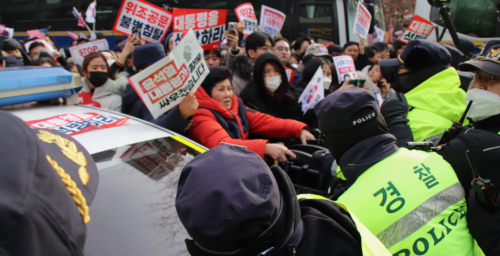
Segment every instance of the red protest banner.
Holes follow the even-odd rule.
[[[255,13],[252,3],[244,3],[239,6],[235,8],[235,12],[239,20],[240,21],[244,21],[245,23],[244,35],[247,36],[252,33],[259,30],[258,25],[258,24]]]
[[[173,14],[174,18],[173,31],[174,45],[177,45],[181,40],[185,32],[192,28],[198,40],[202,45],[203,50],[211,50],[219,48],[220,45],[224,37],[224,33],[227,13],[227,10],[219,9],[193,9],[173,8]]]
[[[28,121],[26,122],[29,126],[33,128],[52,129],[62,132],[69,135],[73,135],[85,132],[93,128],[109,128],[119,126],[129,120],[129,118],[120,118],[108,116],[104,116],[97,113],[91,113],[72,114],[68,114],[55,116],[37,120]]]
[[[164,9],[142,0],[124,0],[118,13],[117,18],[113,27],[113,31],[129,36],[132,32],[132,26],[142,26],[140,37],[149,42],[161,42],[166,35],[172,20],[172,14]]]
[[[407,43],[411,40],[416,39],[427,39],[429,35],[430,35],[434,28],[434,25],[429,21],[425,19],[418,15],[415,15],[407,29],[402,36],[401,41]]]

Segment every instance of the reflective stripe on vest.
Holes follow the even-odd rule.
[[[349,211],[349,210],[344,204],[337,202],[332,201],[324,197],[318,195],[310,194],[302,194],[297,196],[298,199],[306,199],[327,200],[338,205],[342,208],[350,215],[361,237],[361,242],[363,255],[368,256],[374,256],[385,255],[390,256],[391,254],[381,242],[363,225],[353,213]]]
[[[475,253],[474,240],[467,229],[465,194],[452,167],[435,153],[431,153],[401,148],[394,154],[376,164],[362,174],[350,188],[339,197],[338,201],[346,205],[369,230],[380,239],[393,255],[407,256],[412,255],[471,255]],[[482,255],[481,251],[476,255]]]

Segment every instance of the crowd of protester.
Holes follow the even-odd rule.
[[[275,38],[261,31],[254,32],[247,37],[243,35],[244,22],[240,22],[235,33],[229,33],[219,49],[204,51],[204,58],[210,72],[197,90],[191,92],[175,107],[155,119],[127,79],[166,57],[175,48],[173,35],[169,34],[162,43],[147,43],[137,37],[117,38],[115,49],[90,53],[84,58],[82,66],[74,63],[67,49],[57,46],[49,35],[43,39],[57,50],[50,54],[43,43],[33,42],[26,51],[21,42],[16,39],[6,39],[0,42],[0,64],[4,67],[39,66],[44,67],[62,67],[82,77],[83,85],[82,92],[90,92],[97,106],[145,120],[184,135],[208,148],[216,148],[223,143],[239,145],[256,154],[259,160],[231,146],[226,149],[217,149],[221,155],[242,154],[241,159],[248,158],[249,165],[259,166],[263,158],[284,162],[297,156],[280,141],[286,140],[304,144],[314,140],[321,140],[327,149],[319,160],[332,172],[324,173],[332,181],[331,198],[348,206],[350,211],[340,209],[336,203],[330,211],[343,213],[337,218],[345,218],[351,211],[372,232],[375,225],[364,205],[376,195],[359,196],[359,192],[389,168],[382,168],[411,163],[418,166],[426,160],[442,171],[439,175],[441,184],[458,184],[455,212],[461,209],[458,204],[466,205],[464,192],[470,190],[470,169],[462,168],[464,156],[458,158],[454,148],[466,148],[477,142],[464,134],[438,154],[401,150],[411,142],[420,142],[439,136],[463,115],[466,105],[466,89],[468,99],[480,99],[478,89],[500,95],[498,59],[494,68],[476,64],[493,56],[487,52],[499,51],[500,42],[496,41],[485,46],[477,59],[467,40],[460,41],[465,54],[454,47],[424,40],[381,42],[368,45],[365,39],[340,45],[334,43],[320,44],[315,38],[301,37],[291,41],[284,38]],[[466,223],[451,234],[462,234],[461,238],[452,243],[446,239],[447,245],[469,255],[474,253],[474,238],[486,255],[495,255],[499,249],[476,228],[468,228]],[[322,68],[325,99],[313,108],[303,112],[299,98],[313,78],[318,68]],[[497,115],[476,117],[473,113],[469,121],[476,128],[470,133],[485,137],[484,141],[496,141],[500,130]],[[364,88],[355,88],[348,77],[340,83],[333,57],[347,54],[352,57],[356,71],[354,79],[365,79]],[[234,244],[228,247],[218,240],[222,247],[213,247],[211,243],[203,244],[203,224],[199,223],[190,228],[199,235],[193,237],[198,244],[186,242],[191,253],[203,251],[202,245],[212,251],[240,248]],[[344,222],[348,231],[343,238],[346,243],[363,244],[358,233],[349,232],[361,227]],[[278,202],[280,193],[295,198],[296,194],[284,191],[288,181],[278,171],[273,170],[280,187],[275,189]],[[214,173],[221,171],[223,176],[240,175],[227,171],[236,165],[221,161],[212,163]],[[323,255],[328,249],[311,245],[302,255]],[[177,210],[197,208],[197,204],[180,201],[185,194],[178,194]],[[481,220],[494,222],[475,207],[473,224],[482,225]],[[472,81],[460,76],[456,69],[476,72]],[[246,240],[258,239],[264,229],[253,230]],[[360,248],[350,247],[336,252],[356,255]],[[301,226],[300,214],[290,226],[292,233]],[[290,210],[311,214],[305,207],[294,205]],[[203,188],[210,193],[219,193],[214,183]],[[188,215],[179,216],[188,230],[191,222]],[[72,46],[90,42],[86,37],[73,41]],[[392,224],[397,218],[380,218],[376,221]],[[381,243],[389,249],[394,243],[389,239],[381,239]],[[188,167],[196,171],[197,158]],[[399,246],[395,255],[409,250]],[[380,94],[383,104],[375,100],[374,94]],[[288,77],[287,68],[294,71],[294,77]],[[370,168],[378,168],[379,173],[367,172]],[[492,174],[494,182],[500,181],[497,174]],[[249,176],[256,170],[247,168]],[[430,194],[424,199],[428,199],[437,194]],[[461,249],[460,243],[469,244]],[[205,212],[201,209],[189,212]],[[412,188],[413,182],[405,190]]]

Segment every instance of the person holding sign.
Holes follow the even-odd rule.
[[[222,67],[210,68],[210,72],[199,88],[196,93],[196,97],[199,102],[200,108],[194,113],[192,125],[188,132],[188,137],[209,148],[213,148],[223,143],[228,143],[243,146],[263,157],[268,156],[278,161],[283,162],[287,160],[287,155],[294,158],[297,157],[287,148],[280,144],[269,143],[268,140],[258,139],[248,139],[249,133],[256,134],[272,138],[284,139],[285,138],[299,138],[305,145],[307,140],[313,140],[314,136],[310,133],[306,124],[293,120],[281,119],[262,113],[254,111],[246,110],[243,103],[232,90],[231,80],[232,76],[231,72],[228,68]]]
[[[251,75],[254,63],[261,54],[272,51],[275,45],[274,39],[269,34],[262,32],[253,32],[247,39],[245,45],[246,56],[243,55],[242,49],[237,46],[237,35],[233,35],[231,41],[231,48],[228,53],[228,59],[226,65],[228,67],[233,71],[234,75],[232,83],[234,93],[239,94],[247,84],[251,81],[252,77]],[[230,37],[228,33],[228,42]]]
[[[131,85],[128,85],[125,91],[122,95],[123,105],[122,112],[129,115],[148,121],[183,135],[191,120],[193,114],[198,107],[198,103],[192,90],[181,102],[181,103],[162,115],[155,119],[137,93]],[[166,57],[163,45],[159,43],[151,43],[137,47],[133,52],[134,64],[139,73],[145,69]]]
[[[275,55],[271,53],[264,53],[258,57],[253,70],[253,79],[243,90],[240,94],[241,99],[246,106],[266,114],[279,118],[298,120],[303,121],[300,104],[297,101],[299,96],[295,90],[288,81],[285,69],[279,58]]]

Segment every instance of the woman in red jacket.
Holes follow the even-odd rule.
[[[282,161],[286,161],[286,155],[290,155],[295,159],[295,155],[283,145],[270,143],[267,140],[259,139],[248,140],[249,133],[258,134],[274,138],[300,138],[303,144],[306,144],[306,140],[313,140],[314,136],[310,133],[306,124],[293,120],[276,118],[269,115],[254,111],[247,111],[241,100],[233,93],[231,83],[232,76],[230,69],[223,67],[210,68],[210,72],[198,90],[195,95],[199,103],[199,107],[194,114],[193,118],[192,125],[188,132],[188,137],[200,143],[209,148],[213,148],[224,142],[244,146],[249,150],[257,153],[263,158],[266,154],[276,160]]]

